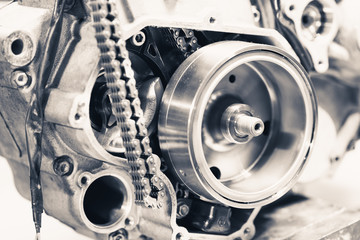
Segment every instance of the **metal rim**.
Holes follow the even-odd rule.
[[[213,44],[197,52],[187,60],[183,64],[174,75],[165,92],[161,109],[159,123],[159,136],[161,148],[165,156],[171,163],[178,177],[194,192],[210,200],[216,200],[224,204],[236,207],[251,208],[268,203],[280,197],[293,185],[304,165],[313,139],[313,134],[316,124],[316,105],[311,85],[307,76],[299,64],[284,52],[277,48],[269,46],[230,41]],[[256,181],[269,179],[264,175],[261,165],[268,165],[276,160],[260,161],[265,156],[270,159],[267,152],[271,152],[274,130],[270,132],[268,139],[263,144],[258,156],[249,166],[248,177],[243,175],[244,179],[238,179],[236,185],[232,179],[217,179],[210,169],[203,146],[204,118],[209,100],[214,91],[231,72],[245,65],[260,77],[268,92],[270,105],[273,111],[279,111],[284,115],[289,116],[278,104],[279,87],[283,90],[288,83],[282,83],[265,80],[264,72],[268,73],[271,68],[281,71],[282,76],[287,76],[290,85],[298,90],[297,100],[301,99],[305,102],[300,104],[305,116],[305,129],[298,143],[301,147],[296,149],[296,157],[290,165],[282,172],[284,176],[277,175],[277,180],[271,184],[266,184],[261,188],[254,187]],[[240,185],[242,181],[249,182],[255,190],[250,190]],[[253,181],[249,181],[251,174],[260,176]],[[195,71],[201,65],[206,71]],[[229,182],[233,181],[236,186],[229,187]],[[276,127],[272,118],[272,127]],[[179,158],[179,153],[185,156]],[[179,103],[183,101],[180,109]],[[303,125],[299,123],[298,129]],[[180,122],[185,119],[185,123]]]
[[[79,180],[82,187],[80,198],[80,214],[82,219],[87,227],[93,231],[106,234],[114,231],[120,228],[125,226],[125,221],[131,211],[133,204],[133,193],[131,186],[128,184],[129,180],[118,174],[108,171],[104,171],[100,173],[95,175],[87,174],[83,174],[79,176]],[[122,200],[116,208],[112,209],[113,213],[111,220],[105,223],[96,223],[90,219],[85,208],[85,200],[90,187],[96,182],[105,178],[109,178],[113,183],[116,182],[115,187],[117,187],[116,191],[121,194]],[[85,175],[87,182],[85,183],[81,182]],[[116,196],[113,196],[108,199],[116,199]],[[110,186],[114,188],[114,184]],[[100,188],[97,189],[101,190]]]

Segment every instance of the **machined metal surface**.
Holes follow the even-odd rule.
[[[244,104],[233,104],[228,107],[223,114],[221,118],[221,130],[226,140],[233,143],[246,143],[250,141],[254,137],[260,136],[264,131],[265,127],[263,121],[259,118],[255,117],[253,112],[249,106]]]
[[[316,124],[316,104],[311,85],[301,67],[289,56],[279,49],[261,45],[229,41],[207,46],[199,50],[181,65],[170,81],[165,91],[159,119],[159,133],[160,145],[165,157],[171,164],[178,177],[193,191],[202,197],[235,207],[252,208],[275,200],[288,190],[300,173],[304,165],[310,149]],[[266,133],[243,145],[234,144],[226,140],[221,132],[220,125],[222,113],[233,103],[243,103],[252,107],[257,115],[265,124]],[[285,163],[279,159],[286,159]]]
[[[349,143],[358,137],[357,129],[359,125],[357,51],[351,52],[339,28],[336,2],[330,0],[296,1],[231,0],[227,1],[155,0],[90,0],[34,0],[8,1],[0,0],[0,136],[0,154],[6,157],[13,171],[16,187],[21,195],[32,201],[36,231],[40,230],[42,210],[84,235],[99,240],[139,239],[176,240],[222,240],[271,238],[284,222],[270,214],[276,225],[258,221],[269,215],[267,205],[282,197],[296,182],[309,159],[316,133],[318,94],[320,104],[334,120],[339,140],[333,154],[340,157],[349,147]],[[341,225],[357,237],[354,222]],[[341,233],[334,228],[324,229],[335,237]],[[317,201],[294,208],[317,206]],[[333,39],[341,54],[334,54]],[[304,230],[299,236],[311,236]],[[308,55],[313,64],[306,65]],[[344,216],[354,218],[344,210]],[[266,226],[266,233],[260,226]]]

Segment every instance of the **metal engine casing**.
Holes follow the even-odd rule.
[[[248,1],[231,0],[225,5],[219,1],[159,1],[112,1],[116,7],[121,25],[121,35],[126,41],[138,79],[142,79],[144,84],[148,79],[146,75],[149,67],[153,75],[150,90],[143,92],[142,107],[148,110],[148,126],[152,137],[162,133],[164,137],[159,136],[159,150],[155,147],[167,167],[161,175],[165,191],[161,207],[149,208],[136,204],[135,188],[132,182],[131,169],[124,155],[107,151],[101,144],[92,126],[91,105],[94,87],[102,70],[99,63],[100,56],[95,37],[95,31],[91,22],[88,1],[66,1],[61,27],[56,34],[58,43],[56,49],[46,48],[46,41],[53,16],[53,9],[59,1],[42,1],[25,0],[16,2],[0,1],[0,137],[0,155],[6,158],[13,171],[16,186],[20,194],[30,200],[28,154],[35,151],[33,139],[28,139],[24,130],[29,106],[37,81],[42,78],[39,72],[44,56],[52,60],[47,67],[48,77],[44,93],[44,123],[42,131],[42,147],[41,181],[45,212],[79,232],[95,239],[114,239],[118,236],[124,236],[129,239],[177,239],[251,239],[255,233],[253,222],[261,207],[283,196],[295,183],[308,158],[316,130],[317,107],[312,84],[292,44],[275,29],[265,28],[257,16],[263,4],[255,5]],[[298,74],[305,84],[298,87],[305,93],[304,107],[309,123],[303,126],[306,130],[304,144],[299,152],[296,169],[292,169],[287,186],[273,190],[271,197],[261,203],[243,202],[241,206],[195,189],[202,182],[196,177],[188,181],[178,160],[173,160],[174,156],[182,153],[169,153],[168,149],[177,149],[176,143],[184,140],[171,140],[172,134],[182,134],[173,131],[167,135],[170,128],[157,125],[158,116],[160,124],[165,121],[161,116],[166,99],[161,102],[163,94],[168,94],[166,87],[171,85],[168,81],[177,81],[176,69],[181,69],[180,64],[190,68],[189,57],[173,58],[160,46],[163,29],[190,29],[210,35],[215,34],[214,42],[231,41],[227,36],[236,35],[235,40],[264,51],[268,48],[277,53],[296,70],[284,67],[292,76]],[[217,222],[201,225],[199,230],[188,229],[179,216],[179,203],[186,200],[189,195],[194,199],[194,209],[197,204],[221,211],[223,207],[231,212],[231,225],[223,224],[224,232],[216,232]],[[142,46],[130,45],[134,38],[139,32],[145,33],[150,42]],[[104,208],[93,211],[99,203],[88,199],[94,188],[94,195],[104,195]],[[335,25],[325,43],[331,42],[337,29]],[[185,193],[179,199],[179,184]],[[163,138],[167,138],[169,145],[164,148]],[[198,168],[186,163],[188,167],[196,172]],[[316,65],[315,70],[323,73],[323,68]],[[328,58],[325,49],[321,60]],[[155,56],[150,54],[151,48],[155,49]],[[150,61],[145,61],[137,60],[139,56]],[[194,54],[205,48],[201,46]],[[169,59],[160,59],[166,55]],[[254,69],[261,72],[262,66],[258,69]],[[312,45],[310,51],[315,51]],[[196,109],[195,103],[191,109]],[[95,189],[98,183],[102,185]]]

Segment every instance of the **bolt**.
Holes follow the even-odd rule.
[[[60,176],[69,176],[73,172],[73,168],[74,168],[72,159],[68,156],[63,156],[59,157],[54,160],[53,167],[55,173]]]
[[[146,36],[144,32],[140,31],[140,32],[134,35],[133,36],[131,40],[132,44],[136,46],[141,46],[145,43],[146,39]]]
[[[226,219],[223,217],[222,217],[218,220],[218,224],[220,227],[224,227],[226,224]]]
[[[125,224],[130,227],[134,225],[135,223],[135,221],[133,217],[128,217],[127,219],[126,217]]]
[[[109,235],[109,240],[126,240],[128,239],[128,235],[126,230],[124,229],[120,229],[120,230],[116,232]]]
[[[187,204],[183,203],[179,203],[177,213],[177,218],[182,218],[188,215],[190,210],[189,206]]]
[[[25,72],[19,70],[12,72],[11,78],[12,82],[16,82],[14,83],[18,86],[17,87],[21,88],[26,86],[29,85],[29,78]]]
[[[120,235],[117,236],[113,239],[116,240],[124,240],[125,239],[124,236]]]
[[[247,235],[251,233],[251,230],[248,226],[246,229],[245,227],[244,234]]]

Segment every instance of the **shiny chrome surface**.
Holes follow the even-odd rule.
[[[241,42],[218,42],[200,49],[182,64],[172,78],[165,91],[160,113],[159,126],[160,145],[165,157],[171,164],[179,179],[195,193],[210,200],[214,200],[227,205],[245,208],[251,208],[271,202],[283,195],[294,183],[305,164],[311,145],[316,124],[316,104],[313,91],[307,76],[300,66],[288,55],[278,48]],[[222,134],[220,125],[222,113],[230,106],[236,103],[248,104],[265,124],[265,133],[242,145],[232,143],[226,140]]]
[[[260,136],[264,131],[265,127],[263,121],[259,118],[255,117],[253,112],[249,106],[245,104],[233,104],[228,107],[222,115],[221,120],[220,127],[223,134],[224,138],[230,142],[235,143],[245,143],[249,141],[254,137]]]

